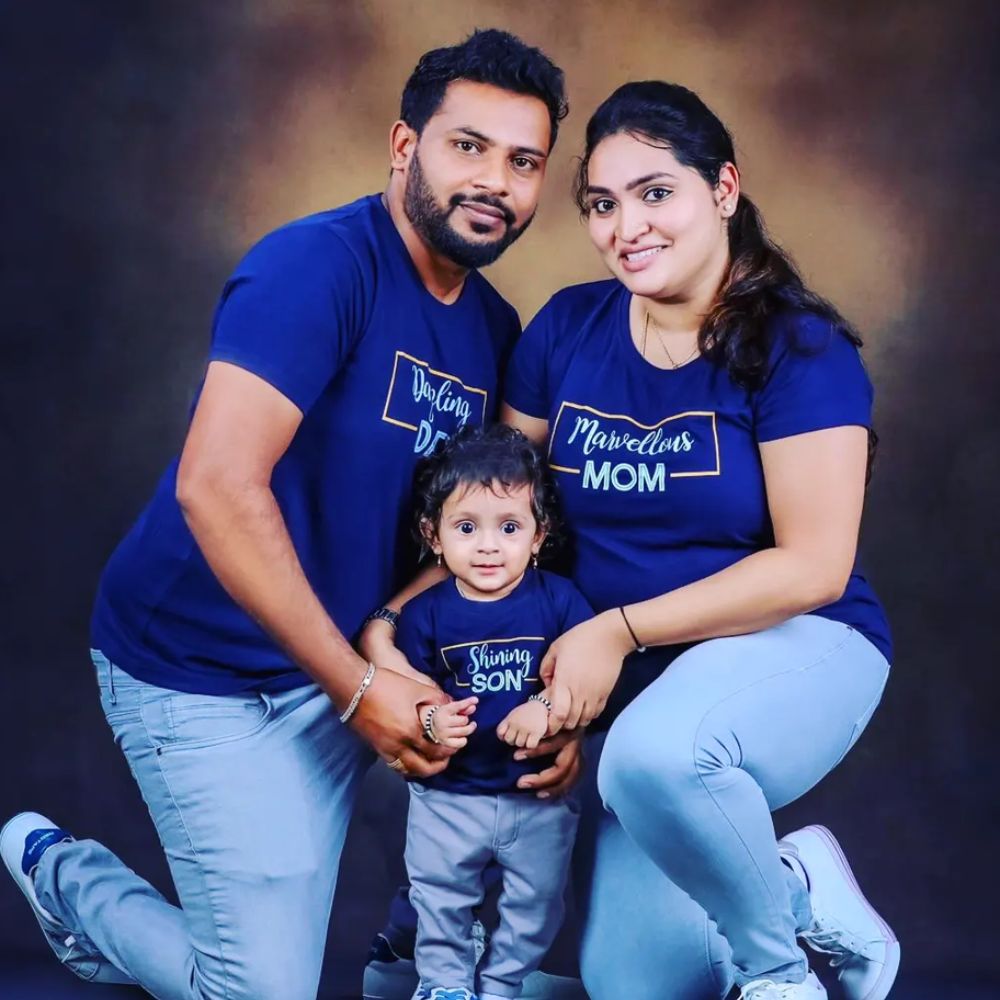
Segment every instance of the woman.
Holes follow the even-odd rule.
[[[845,994],[854,1000],[883,1000],[898,968],[899,947],[891,931],[864,900],[828,830],[807,828],[777,845],[769,812],[799,797],[834,767],[856,740],[880,701],[892,650],[882,609],[854,562],[869,456],[871,388],[858,354],[859,339],[832,306],[805,288],[789,259],[767,239],[755,206],[742,194],[731,137],[698,97],[679,86],[649,81],[621,86],[590,119],[576,193],[590,235],[614,279],[559,292],[529,325],[510,364],[504,419],[547,447],[574,540],[572,576],[599,614],[554,642],[542,671],[554,687],[552,725],[609,727],[595,783],[608,813],[592,808],[579,854],[585,916],[581,968],[591,997],[718,999],[735,983],[746,1000],[803,1000],[825,996],[795,938],[833,955]]]

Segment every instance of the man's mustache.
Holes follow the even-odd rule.
[[[484,194],[469,196],[462,194],[454,194],[449,201],[449,214],[463,203],[479,203],[496,209],[502,213],[504,221],[508,227],[512,226],[516,220],[514,213],[500,200]]]

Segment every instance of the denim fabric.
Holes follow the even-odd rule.
[[[686,651],[623,712],[605,736],[588,743],[588,774],[574,872],[582,913],[581,971],[591,1000],[719,1000],[731,987],[759,977],[792,982],[803,979],[808,965],[794,938],[811,917],[804,887],[779,860],[770,812],[803,795],[839,762],[859,737],[880,700],[890,665],[874,645],[848,625],[807,614],[758,633],[703,642]]]
[[[418,916],[415,957],[422,987],[428,992],[435,987],[475,989],[476,968],[472,932],[473,909],[483,901],[485,875],[495,861],[501,872],[502,888],[498,903],[499,921],[478,969],[479,993],[508,998],[520,997],[523,980],[535,971],[559,930],[564,912],[564,893],[580,809],[575,796],[546,801],[525,793],[463,794],[423,786],[411,782],[405,859],[410,880],[410,899]]]
[[[42,905],[148,992],[163,1000],[313,1000],[317,991],[338,865],[356,792],[371,757],[365,746],[338,719],[329,699],[314,685],[279,694],[206,695],[180,693],[140,682],[93,650],[104,711],[150,811],[171,870],[181,908],[172,905],[102,845],[86,839],[50,847],[38,865],[35,886]]]

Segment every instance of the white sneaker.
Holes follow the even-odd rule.
[[[808,888],[814,921],[799,936],[814,950],[831,956],[831,966],[835,969],[847,1000],[885,1000],[897,975],[900,959],[900,945],[893,931],[864,897],[839,844],[829,830],[822,826],[814,825],[790,834],[778,842],[779,853]]]
[[[741,991],[739,1000],[827,1000],[827,992],[814,974],[809,972],[805,981],[801,983],[777,983],[768,979],[755,980],[744,985]]]

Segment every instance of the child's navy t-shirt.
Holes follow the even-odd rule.
[[[498,377],[520,328],[516,313],[476,271],[469,274],[458,300],[447,306],[428,293],[379,195],[297,221],[272,233],[252,248],[225,286],[214,320],[210,359],[234,364],[262,378],[294,403],[304,416],[291,444],[274,469],[271,486],[308,580],[340,631],[352,638],[366,614],[390,596],[416,570],[416,556],[408,531],[414,465],[420,457],[464,424],[478,425],[494,418]],[[161,479],[153,499],[112,556],[102,578],[92,622],[92,644],[134,677],[173,690],[212,694],[256,690],[275,693],[309,683],[309,678],[221,587],[187,527],[175,497],[177,460]]]
[[[460,595],[454,578],[448,578],[409,601],[402,610],[395,642],[414,668],[428,674],[456,701],[474,695],[480,700],[472,717],[478,724],[467,745],[452,757],[445,771],[420,783],[427,787],[463,793],[495,793],[517,791],[516,782],[522,775],[536,773],[547,765],[538,759],[515,762],[515,748],[499,740],[495,729],[510,711],[546,687],[537,672],[551,641],[592,615],[591,609],[576,587],[562,576],[529,568],[516,588],[504,598],[493,601],[472,601]]]
[[[826,320],[808,312],[790,311],[773,321],[765,381],[754,391],[737,385],[724,368],[703,357],[672,371],[650,365],[633,346],[629,325],[630,292],[613,280],[570,287],[556,294],[528,326],[510,359],[504,398],[513,408],[549,423],[548,459],[557,479],[573,546],[571,575],[596,612],[652,598],[708,576],[774,544],[759,448],[760,443],[844,424],[870,427],[873,391],[856,346]],[[842,598],[812,613],[856,627],[890,660],[891,644],[885,615],[867,580],[855,566]]]

